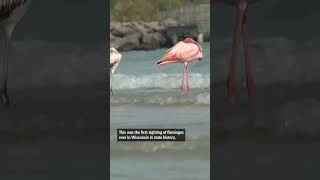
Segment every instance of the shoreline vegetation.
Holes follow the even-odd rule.
[[[172,39],[168,34],[168,27],[183,27],[181,22],[176,21],[174,18],[168,17],[167,13],[171,10],[184,6],[192,6],[196,4],[207,3],[211,2],[208,0],[154,0],[150,1],[140,0],[111,0],[111,13],[110,36],[110,47],[114,47],[120,51],[141,50],[154,50],[165,47],[170,47],[174,43]],[[208,41],[209,37],[204,36],[204,41]]]

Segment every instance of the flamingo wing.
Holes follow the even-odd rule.
[[[199,47],[197,47],[199,46],[193,43],[185,43],[183,48],[182,49],[180,57],[181,55],[181,59],[184,59],[189,60],[194,59],[194,55],[195,57],[200,51]]]
[[[179,41],[179,42],[174,45],[174,46],[167,50],[166,54],[157,62],[157,64],[161,64],[165,62],[174,62],[180,59],[180,53],[181,47],[182,47],[184,43],[183,41]]]
[[[165,52],[167,53],[171,51],[172,47],[170,48]]]
[[[202,49],[201,45],[196,42],[192,40],[192,41],[186,40],[188,41],[180,41],[167,51],[167,52],[157,63],[157,64],[161,64],[172,63],[181,60],[186,60],[188,61],[196,58],[194,57],[196,56],[200,53],[202,53]]]

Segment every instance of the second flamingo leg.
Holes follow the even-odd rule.
[[[246,3],[245,6],[241,6],[242,4],[240,5],[239,5],[237,18],[235,30],[233,38],[233,42],[231,55],[229,67],[228,79],[227,83],[228,91],[228,95],[229,103],[234,104],[235,102],[236,84],[235,80],[237,79],[235,77],[236,69],[235,65],[236,61],[237,49],[239,46],[240,36],[244,12],[246,7]]]
[[[183,73],[182,81],[181,86],[181,94],[185,93],[184,92],[184,82],[186,75],[186,64],[184,64]]]
[[[187,93],[189,94],[191,90],[190,86],[189,85],[188,79],[189,75],[188,69],[188,65],[189,64],[185,63],[186,71],[186,75],[187,89]]]
[[[3,52],[3,64],[2,81],[2,86],[0,90],[2,101],[5,106],[9,106],[9,98],[7,92],[7,87],[8,69],[8,53],[9,47],[8,49],[10,38],[7,37],[5,33],[3,33],[4,37]]]
[[[246,80],[248,92],[249,98],[251,102],[253,102],[255,98],[255,90],[253,77],[252,73],[251,58],[248,35],[247,21],[246,14],[244,15],[243,24],[243,37],[244,51],[245,57],[246,75]]]

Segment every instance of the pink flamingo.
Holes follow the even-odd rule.
[[[182,41],[180,41],[170,48],[167,52],[157,63],[159,65],[167,64],[172,63],[176,63],[181,62],[179,63],[184,63],[183,75],[181,87],[181,92],[183,95],[184,91],[184,81],[186,78],[187,86],[187,90],[188,94],[190,91],[190,87],[188,81],[188,63],[189,63],[197,59],[202,61],[203,55],[202,50],[202,46],[191,38],[187,38]]]
[[[255,98],[255,91],[254,82],[251,69],[250,55],[250,51],[248,43],[247,17],[246,17],[248,5],[256,2],[258,0],[216,0],[216,2],[220,2],[225,3],[229,5],[235,6],[238,8],[238,12],[235,30],[234,33],[232,51],[229,68],[227,87],[228,87],[228,98],[230,103],[233,104],[235,103],[236,84],[235,79],[235,69],[236,57],[237,49],[239,45],[240,36],[241,30],[243,34],[243,42],[245,58],[246,74],[246,82],[249,98],[251,102],[253,102]]]

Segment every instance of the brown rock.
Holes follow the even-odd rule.
[[[116,45],[120,51],[125,51],[139,49],[140,45],[140,41],[142,34],[140,33],[134,33],[118,39],[115,44],[117,44]]]
[[[162,25],[158,22],[147,22],[149,23],[145,23],[146,28],[150,29],[152,33],[153,32],[161,32],[165,30],[165,26]]]
[[[157,33],[144,33],[142,37],[142,41],[140,45],[140,49],[150,50],[154,50],[160,48],[166,41],[162,34],[155,32]]]
[[[180,24],[176,21],[170,18],[166,19],[164,22],[164,26],[176,26]]]
[[[164,25],[157,22],[128,22],[124,23],[116,22],[112,22],[110,26],[110,44],[111,46],[123,51],[134,50],[153,50],[161,47],[166,41],[165,37],[163,35],[165,29]]]
[[[136,32],[136,30],[132,28],[133,27],[129,24],[123,23],[115,23],[110,26],[110,31],[113,35],[118,37],[122,37],[132,34]]]

